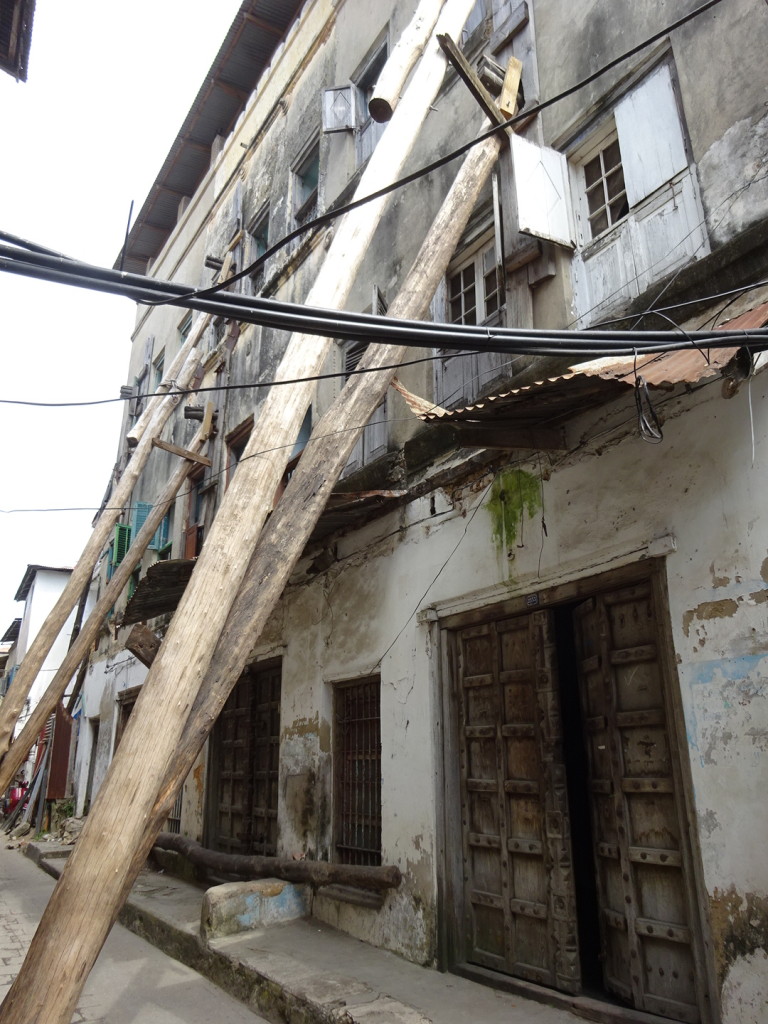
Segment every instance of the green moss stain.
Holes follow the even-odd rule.
[[[493,537],[498,546],[504,551],[516,540],[526,513],[532,519],[541,508],[541,487],[539,478],[518,469],[501,471],[495,478],[486,508],[491,517]]]

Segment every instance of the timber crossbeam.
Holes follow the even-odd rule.
[[[395,865],[372,866],[354,865],[276,857],[230,854],[206,849],[193,839],[178,834],[162,832],[156,838],[154,846],[162,850],[170,850],[181,854],[195,866],[229,875],[236,875],[246,879],[269,877],[299,884],[309,884],[315,889],[328,885],[339,884],[377,892],[381,892],[399,887],[403,875]]]

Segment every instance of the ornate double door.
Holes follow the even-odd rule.
[[[657,616],[650,581],[599,594],[569,606],[526,613],[457,630],[454,635],[463,863],[463,960],[569,993],[581,993],[586,982],[637,1009],[695,1024],[701,1019],[703,971],[696,969],[700,954],[679,777],[667,707]]]

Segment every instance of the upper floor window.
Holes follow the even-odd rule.
[[[371,117],[368,107],[388,55],[388,43],[385,35],[376,42],[352,76],[349,84],[326,89],[323,96],[323,132],[335,132],[352,131],[355,135],[355,146],[356,162],[358,166],[367,162],[387,125],[377,122]]]
[[[594,238],[616,223],[629,212],[618,136],[614,130],[595,156],[584,163],[583,168],[585,184],[585,195],[588,211],[587,215],[590,237]]]
[[[484,323],[492,319],[499,312],[502,302],[499,268],[494,242],[478,251],[460,268],[449,274],[448,285],[449,320],[453,323],[468,324]]]
[[[356,141],[356,157],[358,166],[364,163],[369,159],[387,124],[376,122],[370,115],[368,107],[378,79],[387,59],[387,44],[385,40],[366,60],[353,78],[360,113],[358,123]]]
[[[248,265],[252,264],[266,252],[269,246],[269,207],[267,203],[258,213],[249,224],[247,229],[248,241],[248,251],[246,259]],[[250,276],[253,293],[256,294],[261,288],[264,282],[265,270],[263,263]]]
[[[511,137],[518,230],[575,249],[572,267],[574,298],[580,327],[620,310],[654,283],[709,251],[695,169],[689,162],[683,125],[669,64],[660,64],[613,104],[596,127],[584,133],[567,155],[535,145],[518,136]]]
[[[293,172],[293,199],[294,221],[296,226],[300,226],[313,218],[317,215],[320,159],[319,142],[316,140],[295,166]]]

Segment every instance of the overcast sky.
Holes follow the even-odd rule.
[[[133,0],[129,5],[100,0],[37,0],[28,81],[20,84],[0,71],[0,122],[3,132],[3,158],[0,164],[0,228],[88,262],[111,267],[122,244],[131,198],[139,209],[238,8],[238,0]],[[104,493],[118,447],[120,405],[116,404],[79,409],[45,409],[0,404],[0,448],[2,452],[0,511],[0,636],[24,608],[12,600],[28,563],[74,566],[89,535],[91,521]],[[116,397],[126,378],[135,306],[127,300],[0,273],[0,399],[71,401]],[[86,507],[88,511],[13,512],[8,510]]]

